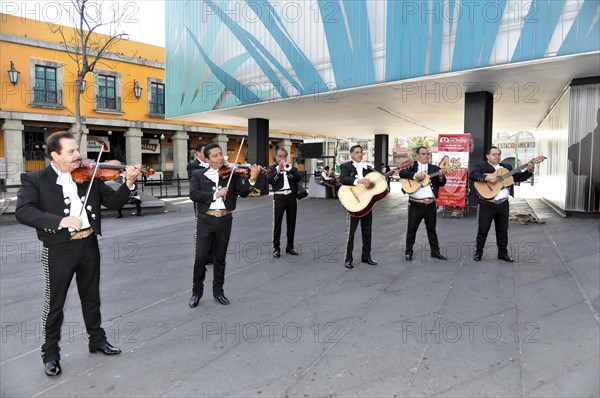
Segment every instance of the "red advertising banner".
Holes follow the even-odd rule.
[[[446,134],[440,134],[438,138],[438,155],[445,167],[454,168],[446,174],[447,181],[445,186],[440,187],[437,203],[443,206],[464,207],[466,202],[466,194],[469,154],[471,143],[471,138],[470,134],[458,134],[454,135]]]
[[[451,171],[446,174],[446,186],[440,187],[437,202],[440,205],[445,206],[464,207],[465,205],[466,194],[467,172],[467,168],[462,168]]]
[[[470,149],[471,138],[470,134],[460,134],[450,135],[440,134],[438,138],[438,152],[465,152],[468,154]],[[468,155],[467,159],[468,162]]]

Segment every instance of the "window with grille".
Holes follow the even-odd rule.
[[[46,103],[57,104],[61,101],[57,87],[57,73],[56,68],[47,66],[36,65],[35,70],[34,103]]]
[[[98,108],[107,109],[112,109],[116,110],[117,108],[116,81],[115,77],[104,75],[99,74],[97,77],[97,84],[98,88],[97,103]]]
[[[152,82],[151,85],[150,111],[150,114],[159,115],[164,115],[165,111],[165,86],[164,84]]]

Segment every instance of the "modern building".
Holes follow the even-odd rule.
[[[536,137],[536,149],[553,148],[547,161],[540,165],[537,178],[562,186],[558,193],[548,196],[543,183],[536,185],[547,199],[565,211],[598,211],[598,182],[573,183],[586,178],[597,182],[597,172],[591,169],[586,177],[576,175],[569,163],[568,150],[591,132],[598,131],[596,116],[600,103],[600,2],[596,0],[480,0],[476,1],[436,0],[387,1],[383,0],[234,1],[221,2],[207,0],[200,2],[166,2],[167,116],[198,122],[218,122],[241,126],[254,118],[267,121],[270,128],[329,133],[339,136],[374,138],[374,164],[387,160],[390,138],[409,135],[426,136],[444,133],[470,133],[474,141],[471,163],[484,159],[484,152],[493,142],[493,133],[532,132]],[[599,153],[597,140],[590,140],[589,149],[595,154]],[[597,155],[586,155],[583,159],[598,164]],[[591,198],[585,202],[571,199],[573,195]],[[565,107],[567,111],[557,114],[557,105]],[[193,92],[202,92],[202,99],[194,98]],[[561,139],[560,150],[552,142]],[[587,173],[582,167],[576,167],[578,173]],[[559,176],[553,170],[563,170]]]
[[[121,39],[86,78],[86,83],[81,93],[81,113],[84,121],[81,151],[83,155],[95,159],[102,144],[106,153],[103,159],[116,159],[129,164],[140,163],[159,171],[166,177],[171,176],[187,177],[186,165],[194,157],[194,148],[199,141],[216,142],[226,149],[230,161],[234,160],[242,138],[247,136],[246,126],[230,126],[165,118],[166,108],[165,55],[162,47]],[[47,136],[56,131],[72,129],[75,123],[75,98],[77,67],[65,49],[61,35],[53,31],[48,23],[0,13],[2,28],[0,35],[0,64],[4,70],[0,75],[2,94],[0,102],[0,177],[6,185],[18,185],[20,172],[36,170],[45,166],[44,143]],[[273,150],[283,145],[294,155],[298,146],[308,135],[289,131],[271,131],[269,145],[269,160],[274,159]],[[73,28],[63,26],[66,38],[72,37]],[[240,159],[244,163],[246,150],[242,149]],[[107,37],[99,34],[100,39]]]

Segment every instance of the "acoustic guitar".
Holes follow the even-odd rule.
[[[547,159],[545,156],[539,156],[534,159],[510,171],[503,167],[501,167],[493,173],[485,173],[486,177],[490,175],[496,177],[493,182],[486,181],[482,182],[474,182],[474,186],[479,196],[487,200],[493,199],[503,188],[512,186],[514,184],[514,180],[512,176],[516,173],[526,169],[529,163],[537,164]]]
[[[403,178],[401,180],[402,188],[405,194],[411,194],[428,185],[429,185],[431,178],[441,174],[452,170],[458,167],[450,167],[430,174],[426,174],[424,178],[420,180],[411,179]]]
[[[368,174],[364,177],[375,185],[371,188],[367,189],[365,185],[359,183],[355,186],[347,185],[343,185],[339,188],[338,197],[343,207],[354,217],[363,217],[371,211],[375,203],[383,198],[387,195],[388,191],[387,177],[397,170],[408,166],[412,164],[413,160],[408,160],[384,174],[375,171]]]

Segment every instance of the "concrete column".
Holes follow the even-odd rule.
[[[472,138],[474,151],[470,155],[469,160],[470,166],[485,159],[485,153],[492,143],[493,111],[493,93],[487,92],[471,92],[465,94],[464,133],[470,133]]]
[[[82,131],[81,140],[79,144],[79,151],[82,158],[87,158],[87,144],[88,140],[89,130],[86,125],[82,125],[81,127]]]
[[[385,134],[375,134],[374,159],[374,168],[379,171],[381,163],[388,165],[389,141],[389,135]]]
[[[248,120],[248,162],[252,164],[258,164],[263,165],[270,164],[270,159],[268,159],[269,153],[269,119],[262,119],[256,118]]]
[[[130,127],[124,135],[125,136],[126,156],[126,164],[142,164],[141,144],[141,140],[143,135],[141,128],[132,128]]]
[[[25,162],[23,157],[24,139],[23,135],[24,127],[21,120],[10,119],[6,119],[2,127],[4,134],[4,141],[6,164],[6,185],[16,185],[20,184],[20,175],[25,169]]]
[[[223,152],[223,156],[227,156],[227,145],[229,140],[227,135],[223,133],[221,133],[216,135],[216,136],[212,138],[212,143],[214,143],[220,146]],[[235,158],[235,156],[234,155],[231,159],[227,158],[229,162],[234,162]]]
[[[188,178],[187,174],[188,154],[188,133],[184,131],[178,131],[171,137],[173,144],[173,149],[174,175],[175,177],[179,176],[179,178]]]
[[[288,161],[289,163],[293,163],[293,161],[291,151],[292,142],[288,139],[283,139],[279,144],[278,148],[282,148],[286,150],[288,154]],[[271,159],[269,159],[269,164],[270,164],[274,161]],[[277,153],[273,154],[276,155],[276,154]]]

